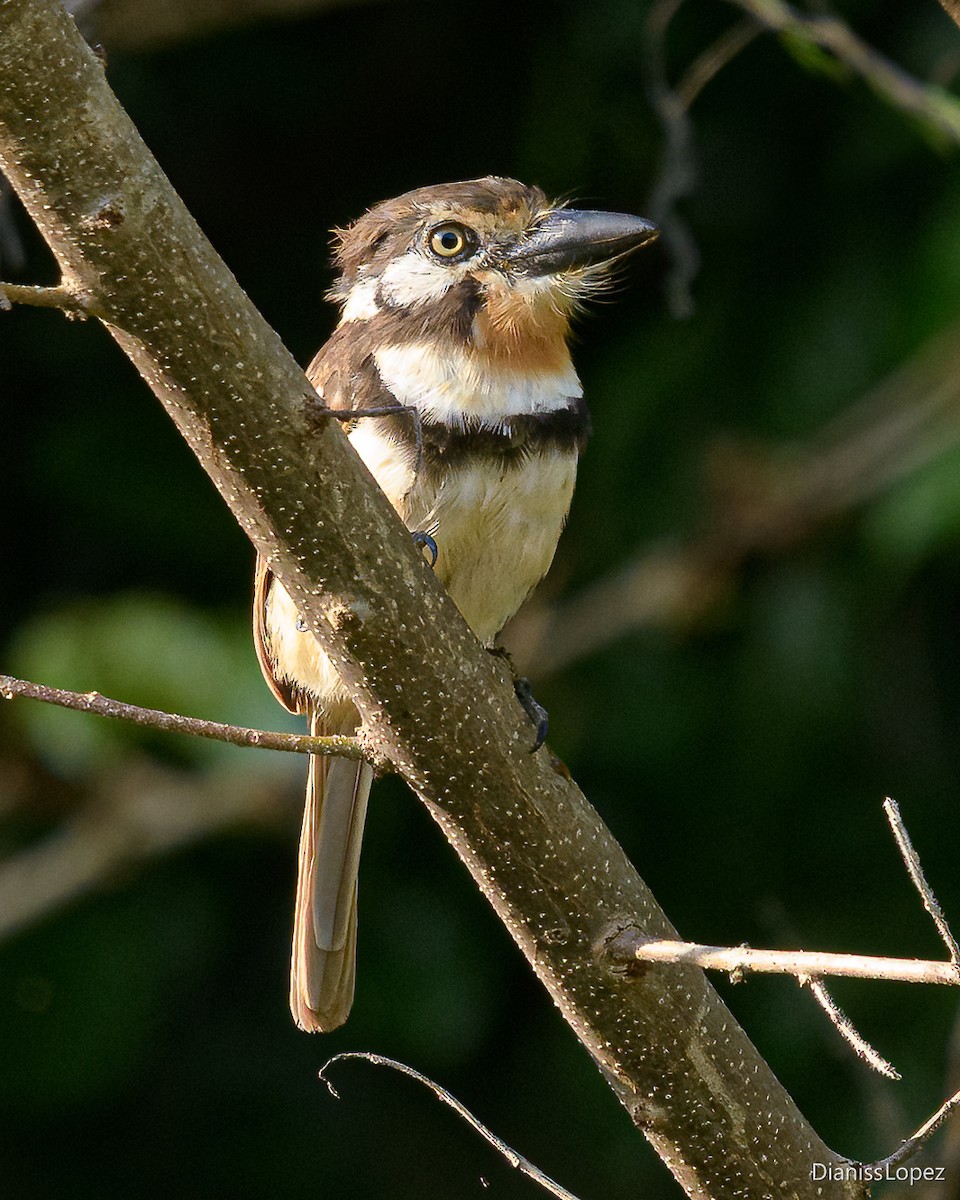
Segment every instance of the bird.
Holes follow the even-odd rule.
[[[340,306],[340,323],[308,367],[307,377],[326,408],[345,414],[349,440],[416,540],[477,638],[487,648],[547,572],[568,514],[581,452],[590,434],[590,418],[568,345],[572,318],[585,300],[608,286],[613,269],[626,255],[657,238],[653,222],[627,214],[575,209],[549,199],[540,188],[502,177],[489,177],[418,188],[369,208],[356,222],[334,231],[337,279],[328,297]],[[290,1009],[298,1027],[310,1032],[334,1030],[346,1020],[354,997],[360,847],[373,770],[369,764],[343,758],[311,756],[300,839],[290,983]],[[259,557],[254,586],[254,638],[261,669],[275,696],[289,711],[306,714],[313,734],[355,734],[360,717],[328,656],[303,623],[289,594]],[[538,726],[537,746],[545,733],[545,714],[519,680],[516,694]]]

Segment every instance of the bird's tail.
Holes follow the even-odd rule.
[[[357,881],[362,835],[373,771],[368,763],[328,756],[311,756],[301,837],[291,967],[290,1004],[293,1017],[301,1028],[310,1032],[333,1030],[344,1023],[350,1010],[354,993],[357,915]],[[357,718],[333,732],[318,714],[310,714],[310,731],[317,735],[334,732],[354,733]]]

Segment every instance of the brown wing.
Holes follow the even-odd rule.
[[[253,611],[253,635],[257,657],[264,679],[277,700],[290,712],[297,713],[303,711],[302,703],[295,689],[289,684],[278,679],[276,674],[274,657],[271,651],[266,621],[268,596],[274,577],[265,560],[258,554],[256,563]]]
[[[382,331],[375,331],[366,327],[371,322],[363,323],[352,322],[338,327],[312,360],[306,371],[307,378],[328,408],[335,410],[359,410],[384,407],[400,407],[394,396],[382,383],[374,358],[374,351],[382,338]]]

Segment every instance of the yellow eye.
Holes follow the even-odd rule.
[[[449,222],[436,227],[430,232],[428,242],[430,250],[439,257],[450,259],[463,255],[467,250],[472,249],[473,239],[471,231],[456,223]]]

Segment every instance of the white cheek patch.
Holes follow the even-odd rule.
[[[549,412],[568,407],[571,400],[582,396],[582,386],[570,360],[560,371],[525,371],[489,367],[457,347],[441,353],[431,344],[416,343],[407,345],[383,347],[374,354],[381,380],[401,404],[416,407],[425,419],[461,428],[470,420],[492,428],[510,416]]]
[[[429,259],[416,250],[411,250],[399,258],[389,263],[380,276],[380,291],[383,298],[393,305],[402,306],[412,305],[440,299],[450,287],[461,279],[465,269]]]
[[[377,284],[375,280],[360,280],[352,286],[347,296],[342,312],[340,324],[355,321],[367,320],[377,315],[381,311],[376,301],[377,291]]]

